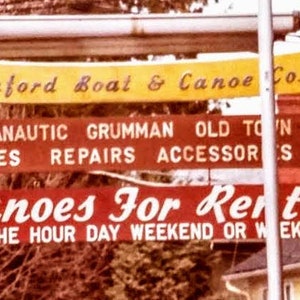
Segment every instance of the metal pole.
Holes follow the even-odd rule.
[[[256,14],[241,15],[237,14],[209,15],[184,13],[186,14],[160,14],[138,15],[127,14],[117,15],[52,15],[0,16],[0,40],[32,39],[45,38],[75,38],[90,37],[94,38],[105,37],[110,37],[114,38],[119,37],[138,36],[143,37],[162,35],[194,34],[201,35],[207,34],[238,33],[246,32],[251,33],[256,33],[257,27],[257,18]],[[291,13],[277,14],[274,17],[274,31],[280,34],[287,33],[297,29],[295,26],[295,17],[292,11]],[[162,37],[162,41],[165,42],[165,37]]]
[[[275,109],[273,75],[273,35],[272,12],[272,7],[271,0],[259,0],[258,23],[259,59],[260,90],[260,94],[262,98],[262,151],[264,179],[264,192],[266,204],[265,215],[267,230],[266,245],[267,263],[268,285],[268,300],[283,300],[282,283],[281,248],[281,243],[279,222],[278,201],[278,182],[277,165],[276,142]]]

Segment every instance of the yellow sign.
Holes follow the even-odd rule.
[[[172,62],[146,62],[80,63],[13,62],[1,61],[0,66],[0,102],[5,103],[82,103],[135,102],[188,101],[251,96],[259,95],[258,55],[254,54],[244,55],[237,54],[226,56],[226,54],[214,56],[204,54],[202,59],[185,60]],[[275,91],[279,93],[300,93],[300,53],[276,56],[274,69]]]

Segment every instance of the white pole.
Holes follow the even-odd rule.
[[[160,14],[138,15],[127,14],[117,15],[53,15],[1,16],[0,19],[0,40],[9,40],[39,38],[72,38],[91,37],[95,38],[104,37],[114,37],[140,36],[144,37],[156,35],[200,34],[223,33],[239,33],[244,32],[255,33],[257,29],[257,19],[256,14],[240,15],[236,14],[232,15],[208,15],[184,13],[186,14]],[[277,14],[274,17],[274,30],[278,33],[287,33],[295,30],[295,16],[291,13]]]
[[[262,151],[264,179],[264,193],[266,201],[265,217],[267,229],[266,245],[268,284],[268,300],[283,300],[282,285],[281,247],[280,231],[279,224],[278,199],[278,182],[277,165],[276,142],[275,115],[275,109],[273,77],[273,35],[272,12],[272,7],[271,0],[258,0],[259,4],[258,21],[259,62],[260,86],[260,93],[262,100]]]

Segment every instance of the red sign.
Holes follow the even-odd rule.
[[[189,240],[193,239],[202,240],[235,240],[264,239],[266,235],[266,227],[264,221],[264,215],[265,203],[262,191],[262,186],[247,186],[218,185],[214,186],[195,187],[157,188],[128,186],[124,187],[105,187],[90,189],[50,189],[1,191],[0,224],[0,244],[17,244],[22,242],[37,243],[57,243],[82,241],[93,242],[97,241],[144,240],[150,241]],[[299,215],[300,191],[300,186],[284,185],[280,187],[280,229],[282,238],[300,238],[300,219]]]
[[[261,122],[259,117],[249,116],[227,117],[211,115],[166,115],[151,117],[117,117],[95,118],[66,118],[44,119],[0,120],[0,172],[75,171],[110,170],[132,170],[218,168],[250,168],[261,167]],[[278,147],[278,156],[279,166],[286,167],[300,167],[299,148],[300,122],[298,116],[289,116],[285,115],[277,117]]]

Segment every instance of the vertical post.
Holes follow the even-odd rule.
[[[282,283],[281,248],[281,243],[279,223],[278,200],[278,182],[277,165],[276,142],[275,111],[274,91],[273,60],[273,35],[272,12],[272,7],[271,0],[259,0],[258,23],[259,62],[260,89],[260,93],[262,100],[262,152],[264,180],[264,192],[266,204],[265,216],[267,231],[266,243],[267,263],[268,285],[268,300],[283,300]]]

